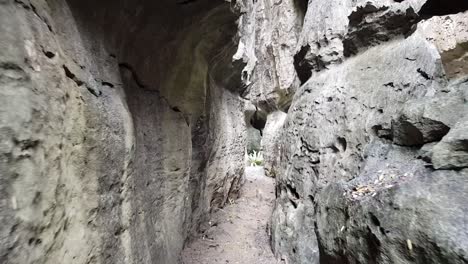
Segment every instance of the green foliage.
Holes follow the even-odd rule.
[[[253,151],[252,153],[248,154],[248,159],[251,167],[252,166],[261,166],[263,163],[263,153],[261,151],[257,152],[258,151]]]

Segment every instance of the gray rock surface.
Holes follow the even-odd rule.
[[[459,169],[468,167],[468,117],[466,116],[458,122],[454,126],[446,136],[436,145],[434,147],[432,151],[432,161],[435,169]]]
[[[303,54],[302,65],[309,63],[306,69],[311,72],[308,81],[297,90],[289,110],[280,144],[282,150],[277,178],[277,199],[272,219],[272,245],[276,255],[292,263],[464,263],[468,262],[467,239],[466,190],[466,139],[467,123],[466,76],[461,69],[454,74],[453,65],[464,52],[451,59],[444,55],[446,48],[443,43],[463,43],[463,23],[466,13],[430,19],[420,22],[417,14],[426,1],[338,1],[312,1],[309,5],[303,27],[302,46],[310,45]],[[452,30],[444,31],[444,27],[459,28],[460,36]]]
[[[428,0],[256,0],[220,1],[206,0],[127,0],[105,1],[79,0],[0,0],[0,263],[179,263],[183,247],[209,218],[211,212],[238,197],[243,182],[247,129],[261,131],[267,174],[276,177],[276,198],[271,225],[271,243],[276,257],[290,263],[467,263],[468,123],[467,8],[459,2]],[[263,117],[252,122],[255,112]]]
[[[468,75],[468,54],[468,12],[464,12],[447,16],[436,16],[422,22],[418,25],[418,29],[422,30],[426,36],[427,39],[435,44],[441,54],[441,58],[448,78],[459,78]]]
[[[198,230],[200,223],[206,220],[211,210],[224,205],[228,199],[237,198],[243,179],[245,138],[244,101],[241,97],[241,69],[230,62],[236,50],[236,15],[231,10],[228,2],[203,0],[195,4],[181,4],[176,1],[84,1],[2,0],[0,4],[0,100],[0,263],[178,263],[182,248],[187,238]]]
[[[287,114],[281,111],[276,111],[271,113],[267,116],[267,120],[263,134],[262,142],[261,143],[263,151],[265,175],[272,177],[276,177],[277,172],[279,169],[279,164],[281,153],[281,148],[280,144],[282,137],[283,127]]]
[[[275,1],[265,0],[254,1],[243,0],[234,2],[241,15],[239,19],[239,33],[240,37],[237,51],[234,58],[246,63],[242,75],[243,81],[248,87],[245,93],[246,98],[262,109],[268,112],[278,109],[284,109],[289,106],[293,93],[300,83],[294,66],[294,57],[302,24],[306,6],[302,1],[292,0]]]

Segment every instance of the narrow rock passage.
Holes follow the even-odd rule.
[[[274,198],[274,179],[264,176],[263,167],[246,167],[246,182],[244,186],[241,198],[235,201],[231,204],[213,214],[211,221],[209,223],[210,227],[196,240],[189,244],[184,251],[182,256],[184,264],[216,264],[223,263],[242,264],[246,263],[255,264],[272,264],[279,263],[274,257],[270,247],[268,231],[269,233],[269,220],[272,210]]]

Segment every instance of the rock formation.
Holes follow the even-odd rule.
[[[185,241],[207,217],[210,211],[237,197],[243,178],[245,137],[244,100],[240,96],[244,88],[240,78],[242,62],[231,63],[236,50],[236,15],[227,2],[205,0],[194,3],[179,1],[123,1],[1,0],[0,5],[0,120],[1,164],[0,263],[177,263]]]
[[[275,166],[277,181],[277,200],[272,219],[272,245],[276,255],[290,263],[464,263],[468,261],[467,201],[468,184],[467,157],[468,73],[465,68],[468,12],[463,13],[464,9],[448,7],[452,2],[422,1],[317,1],[309,1],[305,17],[301,9],[296,9],[295,16],[304,19],[294,51],[288,57],[294,59],[298,77],[303,85],[290,89],[295,92],[279,142],[281,156],[279,164]],[[281,13],[273,13],[274,29],[261,27],[262,15],[255,15],[258,35],[268,35],[286,20]],[[274,76],[291,76],[287,70],[277,70]],[[434,14],[442,10],[441,5],[452,12]],[[287,0],[277,4],[287,9]]]
[[[262,144],[264,160],[264,168],[266,175],[272,177],[276,177],[277,171],[275,171],[279,168],[279,164],[281,155],[281,138],[284,124],[287,114],[282,111],[278,110],[270,113],[267,117],[267,120],[264,131],[264,135],[262,139]]]
[[[293,263],[468,263],[468,36],[468,5],[452,0],[163,0],[0,0],[0,263],[180,263],[180,251],[215,209],[238,197],[244,178],[245,148],[264,149],[266,173],[276,178],[276,200],[272,220],[272,248],[277,258]],[[248,131],[258,139],[247,143]]]

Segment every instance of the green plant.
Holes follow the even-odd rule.
[[[263,154],[260,150],[259,152],[253,151],[252,153],[248,154],[248,159],[251,167],[252,166],[261,166],[263,163]]]

